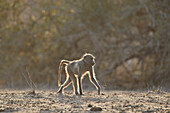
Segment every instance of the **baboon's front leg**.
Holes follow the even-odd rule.
[[[94,76],[93,71],[95,70],[90,70],[90,72],[89,76],[90,80],[95,86],[98,91],[98,95],[100,95],[100,86],[97,81],[95,77],[94,79],[95,74]],[[93,68],[92,67],[92,69],[93,69]]]
[[[93,78],[95,77],[91,77],[91,82],[94,84],[98,91],[98,95],[100,95],[100,87],[96,79]]]

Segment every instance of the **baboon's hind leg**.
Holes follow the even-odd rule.
[[[78,95],[78,88],[77,83],[77,79],[74,74],[75,73],[69,72],[70,78],[72,80],[72,84],[74,91],[75,94]]]
[[[74,91],[75,94],[78,95],[78,89],[77,82],[77,78],[75,77],[73,77],[72,80],[73,83],[72,83]]]
[[[58,93],[62,93],[63,89],[69,86],[71,82],[70,78],[69,77],[68,75],[67,78],[63,84],[61,86],[58,91]]]

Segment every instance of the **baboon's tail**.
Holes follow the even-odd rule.
[[[60,84],[61,78],[61,73],[63,65],[64,64],[68,65],[69,63],[69,61],[65,60],[61,60],[59,67],[58,74],[58,86],[62,85]]]

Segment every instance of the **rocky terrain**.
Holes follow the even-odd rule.
[[[97,91],[87,91],[89,90],[84,91],[84,95],[82,96],[77,96],[72,93],[72,91],[67,90],[66,89],[64,94],[57,94],[55,90],[38,90],[34,91],[26,90],[2,90],[1,88],[0,93],[0,112],[17,112],[22,113],[27,112],[31,113],[33,112],[38,113],[36,112],[46,113],[51,112],[70,113],[74,113],[81,112],[86,113],[99,112],[104,113],[125,112],[141,112],[145,113],[152,112],[170,112],[170,93],[161,91],[144,92],[134,91],[105,91],[100,94],[102,95],[97,95]]]

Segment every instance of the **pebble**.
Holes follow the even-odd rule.
[[[92,107],[92,105],[90,104],[88,104],[88,107]]]
[[[93,107],[89,110],[92,111],[102,111],[102,108],[100,107]]]

